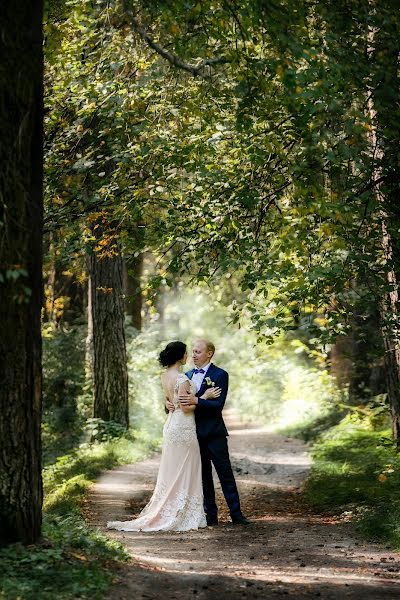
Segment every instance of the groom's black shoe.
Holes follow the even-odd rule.
[[[218,518],[216,517],[206,517],[207,522],[207,526],[211,526],[218,525]]]
[[[241,516],[233,517],[232,518],[232,523],[235,525],[250,525],[251,522],[242,515]]]

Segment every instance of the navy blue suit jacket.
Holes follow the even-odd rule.
[[[228,391],[229,377],[227,372],[211,363],[203,380],[202,385],[196,395],[199,398],[195,413],[197,436],[201,438],[224,436],[229,435],[222,417],[222,410],[224,406]],[[200,396],[210,387],[221,387],[221,393],[220,398],[210,399],[201,399]],[[192,379],[194,368],[186,373],[188,378]],[[207,385],[206,378],[211,380],[214,385]]]

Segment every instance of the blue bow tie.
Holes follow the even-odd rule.
[[[194,369],[193,374],[201,373],[204,374],[205,372],[205,370],[203,369]]]

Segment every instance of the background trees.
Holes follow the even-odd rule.
[[[250,312],[259,334],[272,340],[275,333],[307,322],[316,337],[326,343],[354,327],[356,320],[365,320],[379,307],[385,352],[379,344],[369,350],[380,353],[386,375],[386,388],[392,412],[394,435],[397,439],[398,406],[396,377],[397,301],[396,255],[386,223],[397,223],[396,211],[390,212],[390,198],[398,186],[398,166],[392,156],[398,137],[398,85],[396,67],[398,58],[398,13],[394,4],[340,3],[309,3],[301,8],[279,4],[279,12],[261,5],[239,6],[229,2],[231,19],[218,19],[220,49],[225,60],[223,72],[213,79],[215,108],[207,120],[199,109],[195,137],[186,136],[178,148],[175,177],[166,175],[158,188],[174,199],[165,246],[173,245],[169,269],[196,272],[197,278],[215,282],[223,275],[239,274],[243,312]],[[196,140],[190,161],[185,162],[186,140]],[[377,99],[387,120],[371,107]],[[182,164],[193,176],[182,175]],[[181,37],[187,22],[180,23]]]
[[[79,359],[82,363],[82,332],[88,323],[87,382],[70,382],[70,371],[64,373],[46,396],[46,416],[57,412],[66,390],[75,389],[74,410],[77,431],[88,416],[128,425],[127,342],[130,365],[141,372],[133,357],[138,330],[161,315],[162,297],[175,298],[181,286],[208,284],[217,290],[235,324],[254,328],[260,342],[273,342],[282,330],[306,343],[311,352],[330,352],[332,363],[350,366],[340,384],[350,387],[353,404],[387,393],[392,414],[394,438],[398,438],[399,406],[398,295],[398,155],[399,112],[398,95],[399,16],[395,2],[321,2],[314,0],[299,5],[289,2],[175,2],[114,1],[48,3],[45,24],[45,199],[44,256],[46,336],[66,335],[59,347],[79,338]],[[29,98],[16,85],[17,118],[4,124],[4,161],[14,175],[4,179],[4,199],[11,195],[22,226],[33,229],[32,252],[10,212],[12,203],[3,203],[4,298],[8,339],[24,341],[25,311],[34,310],[30,353],[36,375],[40,346],[38,336],[40,205],[31,213],[15,190],[34,189],[30,208],[39,197],[41,168],[36,152],[40,133],[27,131],[23,145],[13,146]],[[26,385],[22,367],[14,370],[4,401],[9,411],[9,395],[22,383],[24,393],[32,387],[33,375]],[[17,172],[9,145],[34,154],[19,157],[22,165],[32,157],[34,168]],[[25,353],[16,350],[19,359],[9,356],[8,363],[19,365]],[[140,378],[131,375],[131,397]],[[124,309],[135,329],[125,328]],[[31,436],[37,441],[37,412]],[[36,497],[40,501],[40,485],[35,478]],[[15,55],[27,54],[27,48],[20,46]],[[16,346],[6,343],[4,356]],[[131,419],[138,408],[131,400]],[[4,100],[3,117],[10,110]]]
[[[278,331],[304,327],[323,345],[334,342],[336,336],[350,335],[354,342],[347,347],[359,348],[365,338],[360,322],[366,324],[378,305],[385,347],[377,340],[368,351],[372,364],[383,363],[395,426],[397,431],[396,341],[397,319],[394,260],[395,252],[386,247],[394,232],[382,233],[382,226],[396,219],[390,198],[395,193],[398,169],[393,148],[398,137],[397,79],[396,70],[398,18],[395,3],[322,3],[315,1],[299,6],[281,2],[267,7],[260,3],[155,3],[128,2],[90,6],[72,3],[72,17],[52,24],[59,44],[49,74],[49,86],[56,101],[51,114],[48,158],[49,190],[58,192],[48,209],[49,228],[63,226],[74,238],[79,255],[79,225],[90,212],[107,207],[118,222],[122,253],[130,264],[144,249],[160,253],[152,284],[174,285],[177,277],[187,276],[214,284],[224,277],[235,278],[234,320],[249,313],[261,339],[273,340]],[[353,365],[351,378],[360,379]]]

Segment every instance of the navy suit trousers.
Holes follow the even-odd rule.
[[[229,508],[231,516],[233,518],[242,516],[238,492],[231,465],[226,437],[219,436],[208,438],[199,438],[199,442],[202,464],[202,474],[204,501],[204,509],[208,519],[217,518],[217,507],[215,499],[215,493],[212,472],[212,464],[214,464],[215,469],[219,478],[224,496]]]

